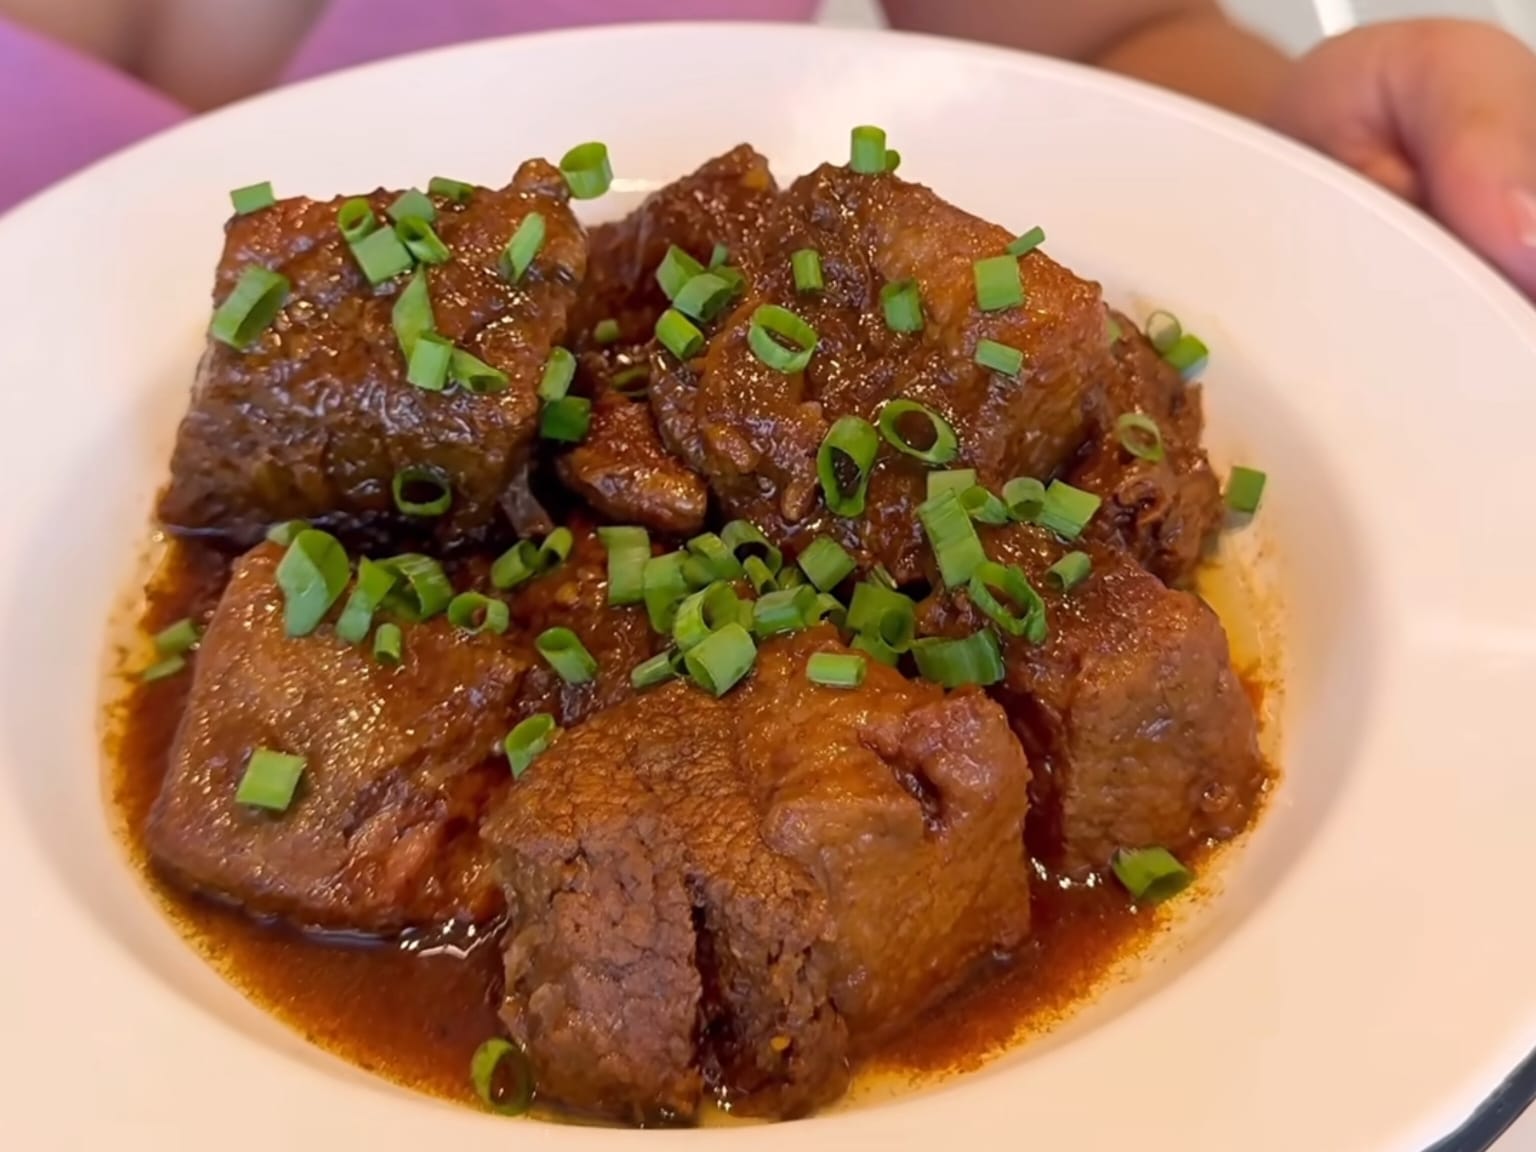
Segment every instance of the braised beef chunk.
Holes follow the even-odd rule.
[[[1179,854],[1208,837],[1225,838],[1241,831],[1258,802],[1266,777],[1257,745],[1255,712],[1231,664],[1226,637],[1217,616],[1193,594],[1170,589],[1113,545],[1087,544],[1093,568],[1087,580],[1066,594],[1051,590],[1043,573],[1066,549],[1041,528],[1013,526],[982,533],[991,558],[1020,566],[1046,600],[1050,636],[1038,647],[1021,638],[1005,641],[1006,678],[995,690],[1030,753],[1035,773],[1029,842],[1033,852],[1070,871],[1104,868],[1117,848],[1160,846]],[[966,632],[987,622],[961,592],[928,601],[922,614],[925,631]]]
[[[1017,261],[1027,305],[984,313],[977,304],[975,261],[1004,256],[1010,234],[941,200],[931,190],[891,175],[871,176],[825,165],[791,185],[768,215],[757,247],[742,254],[750,288],[701,358],[682,365],[662,355],[650,391],[664,442],[705,475],[727,514],[752,519],[776,540],[803,541],[815,532],[831,532],[866,563],[882,562],[901,580],[916,577],[925,544],[913,510],[924,497],[926,468],[884,444],[872,474],[865,515],[844,520],[826,514],[818,483],[816,453],[833,421],[851,412],[874,422],[884,402],[901,396],[927,405],[951,422],[961,448],[951,467],[975,467],[981,482],[996,488],[1016,475],[1048,476],[1069,460],[1088,434],[1088,394],[1109,368],[1108,342],[1098,285],[1079,279],[1037,249]],[[816,350],[804,372],[786,375],[769,367],[750,349],[748,335],[753,314],[763,303],[785,306],[817,332]],[[915,280],[927,325],[919,333],[895,331],[886,323],[882,289]],[[980,339],[999,341],[1023,352],[1026,365],[1017,380],[981,367],[973,359]],[[790,256],[804,247],[818,250],[826,289],[816,296],[796,292]]]
[[[1093,415],[1095,431],[1068,475],[1073,484],[1102,496],[1103,506],[1090,525],[1090,534],[1120,543],[1149,570],[1171,584],[1182,585],[1191,581],[1205,546],[1218,529],[1222,515],[1220,488],[1201,443],[1203,419],[1199,386],[1186,383],[1126,317],[1115,318],[1123,337],[1114,344],[1114,367],[1095,396]],[[1116,421],[1125,413],[1139,413],[1152,419],[1158,427],[1163,447],[1162,459],[1151,460],[1133,454],[1123,445]]]
[[[493,761],[527,665],[495,636],[468,636],[440,618],[411,626],[401,666],[380,666],[367,647],[346,645],[326,626],[302,640],[284,635],[282,595],[274,580],[281,549],[264,544],[238,561],[202,643],[188,703],[146,835],[154,862],[184,884],[258,913],[331,929],[376,933],[459,918],[479,921],[497,913],[502,902],[475,829],[488,800],[507,779],[505,761]],[[235,794],[253,752],[262,748],[306,758],[306,765],[293,802],[281,813],[238,804]]]
[[[230,221],[215,283],[215,298],[226,298],[244,270],[256,264],[279,271],[291,282],[291,296],[276,321],[243,352],[210,338],[178,436],[159,516],[173,530],[219,535],[247,547],[273,522],[301,517],[360,540],[391,536],[409,528],[447,546],[480,537],[492,526],[500,507],[522,533],[545,527],[543,511],[527,492],[526,474],[537,421],[536,388],[549,350],[565,336],[566,318],[586,269],[586,237],[567,207],[568,191],[559,172],[544,161],[528,161],[507,189],[476,189],[464,204],[434,196],[436,232],[452,253],[451,260],[425,269],[437,332],[509,377],[509,387],[498,395],[426,391],[409,384],[391,312],[408,276],[370,287],[337,227],[338,200],[320,202],[296,197]],[[432,469],[452,485],[452,508],[434,521],[407,523],[394,507],[390,484],[398,472],[409,467]],[[545,219],[545,240],[536,260],[514,287],[499,272],[500,255],[513,231],[534,212]],[[379,191],[368,197],[375,216],[387,226],[392,194]]]
[[[505,1021],[529,1053],[542,1093],[574,1108],[622,1119],[691,1116],[706,1086],[746,1114],[794,1116],[841,1094],[850,1058],[877,1037],[899,1029],[965,979],[978,960],[1019,943],[1028,929],[1028,875],[1022,840],[1030,773],[999,708],[976,691],[949,694],[876,665],[856,691],[819,687],[805,677],[810,653],[841,648],[829,628],[765,645],[749,682],[719,701],[681,682],[639,696],[561,735],[492,812],[484,834],[496,847],[515,927],[508,940]]]

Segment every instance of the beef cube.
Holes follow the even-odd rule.
[[[568,191],[559,172],[545,161],[528,161],[506,189],[476,189],[463,205],[435,196],[436,230],[453,257],[425,270],[438,333],[507,375],[510,387],[496,395],[425,391],[405,381],[406,363],[393,327],[392,310],[407,276],[371,287],[336,226],[340,199],[322,203],[298,197],[229,221],[214,297],[225,298],[245,269],[256,264],[280,271],[291,283],[291,296],[274,323],[243,352],[210,338],[175,445],[169,486],[160,498],[159,518],[174,531],[219,535],[249,547],[272,522],[304,518],[361,542],[427,531],[443,546],[480,538],[492,528],[500,508],[523,534],[548,526],[542,510],[528,493],[526,475],[537,422],[536,388],[551,348],[560,340],[586,266],[586,237],[568,208]],[[452,506],[436,520],[403,517],[394,506],[390,485],[406,467],[433,469],[452,485]],[[546,235],[538,257],[517,285],[509,285],[498,271],[501,252],[517,227],[534,212],[544,216]],[[380,190],[367,198],[381,222],[393,196]]]
[[[833,421],[849,413],[874,421],[885,402],[901,396],[928,405],[952,424],[961,448],[951,467],[971,467],[993,489],[1017,475],[1049,476],[1072,457],[1090,431],[1087,409],[1093,387],[1108,371],[1109,353],[1099,286],[1076,277],[1037,249],[1018,260],[1026,304],[986,313],[977,306],[974,262],[1003,255],[1011,239],[1006,231],[955,208],[926,188],[888,174],[873,177],[826,165],[797,181],[778,201],[763,228],[761,245],[742,254],[748,294],[699,358],[682,365],[663,353],[652,372],[651,399],[665,443],[705,475],[726,513],[750,519],[777,541],[795,547],[821,532],[833,534],[865,564],[882,562],[902,581],[918,576],[925,544],[913,509],[925,497],[926,467],[884,444],[872,471],[865,515],[849,519],[831,516],[824,507],[816,467],[816,453]],[[765,365],[748,346],[751,317],[764,303],[784,306],[808,322],[819,336],[806,371],[787,375]],[[881,294],[887,285],[910,280],[920,289],[925,325],[920,333],[893,331],[886,322]],[[1017,380],[983,368],[973,360],[980,339],[998,340],[1025,353],[1025,368]],[[826,289],[816,296],[796,292],[790,255],[803,247],[818,250]]]
[[[403,663],[394,669],[377,663],[366,645],[346,645],[327,625],[303,639],[285,636],[282,595],[274,578],[282,550],[266,543],[239,560],[201,644],[186,712],[172,748],[167,775],[149,821],[147,839],[154,863],[181,883],[249,910],[327,929],[377,933],[459,919],[478,921],[498,915],[502,901],[476,833],[480,815],[509,775],[498,753],[526,667],[525,659],[495,636],[456,630],[442,617],[408,627]],[[307,763],[293,804],[281,814],[240,805],[234,797],[251,754],[259,747],[304,757]]]

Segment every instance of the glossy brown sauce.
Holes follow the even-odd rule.
[[[191,677],[185,673],[162,681],[132,685],[109,717],[110,791],[133,861],[194,947],[246,995],[321,1047],[391,1080],[445,1098],[474,1101],[467,1074],[472,1053],[483,1040],[500,1032],[495,1009],[500,990],[499,951],[485,933],[478,942],[417,939],[390,943],[307,935],[280,924],[255,921],[228,907],[184,893],[161,880],[148,861],[142,832],[159,787]],[[1159,917],[1133,907],[1118,886],[1064,887],[1042,874],[1032,886],[1032,935],[1019,954],[998,958],[975,982],[869,1061],[873,1072],[918,1080],[973,1066],[1021,1035],[1047,1026],[1094,990],[1111,967],[1151,942]],[[187,615],[205,623],[228,576],[228,561],[207,547],[173,543],[148,588],[141,626],[148,635]],[[1262,703],[1262,683],[1248,685],[1256,704]]]

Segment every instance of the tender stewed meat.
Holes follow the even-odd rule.
[[[265,543],[239,561],[202,642],[188,704],[146,832],[154,862],[184,884],[258,913],[337,930],[379,932],[458,919],[480,920],[498,913],[502,901],[475,828],[490,798],[508,779],[505,764],[494,759],[527,666],[524,659],[494,636],[468,636],[440,618],[410,627],[403,664],[392,669],[376,663],[367,647],[346,645],[326,624],[307,638],[287,638],[275,572],[282,550]],[[242,805],[234,797],[252,753],[259,747],[305,757],[307,764],[291,807],[279,814]]]
[[[688,1118],[706,1086],[719,1091],[741,1113],[792,1117],[838,1095],[846,1084],[848,1058],[946,995],[986,956],[1019,943],[1028,929],[1028,874],[1022,840],[1030,772],[1001,710],[978,692],[945,693],[877,665],[857,691],[818,687],[805,678],[805,662],[814,650],[841,650],[833,632],[823,629],[765,646],[749,682],[720,701],[678,682],[611,709],[563,735],[529,770],[488,819],[484,834],[496,846],[512,912],[507,948],[505,1022],[530,1054],[542,1092],[575,1108],[622,1119]]]
[[[869,176],[826,165],[797,181],[778,201],[765,223],[758,247],[742,253],[748,293],[700,358],[683,365],[658,352],[650,394],[664,442],[706,476],[726,512],[755,521],[775,539],[795,543],[823,530],[837,537],[865,563],[882,562],[901,580],[917,576],[924,543],[914,510],[924,497],[926,468],[884,445],[873,471],[865,515],[849,520],[827,514],[818,484],[816,453],[833,421],[850,412],[874,421],[885,401],[902,396],[928,405],[953,424],[961,447],[952,467],[974,467],[981,481],[995,488],[1017,475],[1048,476],[1070,459],[1090,432],[1088,405],[1093,386],[1111,367],[1099,286],[1079,279],[1037,249],[1018,261],[1027,303],[998,311],[980,311],[973,267],[978,259],[1003,256],[1011,235],[944,202],[928,189],[891,175]],[[752,313],[765,302],[785,306],[809,323],[819,338],[805,372],[787,375],[768,367],[748,347]],[[888,285],[910,280],[919,286],[926,323],[921,333],[894,331],[887,325],[880,292]],[[1025,353],[1025,369],[1016,380],[978,366],[973,359],[980,339],[1000,341]],[[826,289],[817,296],[796,293],[790,255],[803,247],[818,250]]]
[[[1225,634],[1215,614],[1193,594],[1170,589],[1114,545],[1084,544],[1093,564],[1089,579],[1067,594],[1052,590],[1043,574],[1067,549],[1040,528],[1013,526],[982,533],[991,558],[1019,566],[1045,599],[1050,631],[1039,647],[1021,638],[1005,642],[1006,679],[994,689],[1030,753],[1034,776],[1029,842],[1032,851],[1069,871],[1104,868],[1117,848],[1162,846],[1178,853],[1209,837],[1226,838],[1244,828],[1265,786],[1266,772],[1258,750],[1254,710],[1232,666]],[[923,631],[964,633],[987,623],[962,592],[932,597],[922,608]]]
[[[293,285],[289,301],[274,323],[243,352],[210,338],[179,433],[159,517],[174,530],[217,535],[250,546],[271,522],[301,517],[364,541],[400,534],[430,534],[443,546],[481,537],[493,524],[499,507],[522,533],[544,528],[544,512],[528,493],[526,476],[537,416],[536,386],[549,351],[565,334],[567,316],[586,268],[586,238],[568,208],[568,191],[559,172],[545,161],[528,161],[507,189],[477,189],[462,206],[437,196],[435,229],[453,256],[426,271],[437,332],[508,376],[509,388],[497,395],[419,390],[405,380],[406,364],[392,322],[392,309],[407,276],[373,288],[360,271],[336,224],[340,200],[289,199],[229,222],[214,293],[222,301],[248,266],[260,265],[280,271]],[[407,467],[432,469],[453,486],[452,507],[439,519],[409,521],[394,508],[390,484]],[[547,229],[541,252],[519,283],[510,286],[499,272],[500,253],[521,221],[537,211]],[[367,198],[381,222],[394,196],[380,191]]]
[[[1105,503],[1090,525],[1090,535],[1120,543],[1148,569],[1171,584],[1184,585],[1191,581],[1206,544],[1219,527],[1222,515],[1220,488],[1201,443],[1203,423],[1200,387],[1186,383],[1126,317],[1116,317],[1122,336],[1114,345],[1114,366],[1094,400],[1093,420],[1096,430],[1068,475],[1072,483],[1100,495]],[[1115,423],[1126,412],[1147,415],[1158,425],[1163,445],[1163,459],[1150,461],[1125,450]]]

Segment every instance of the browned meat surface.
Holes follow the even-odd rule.
[[[928,189],[889,175],[873,177],[826,165],[796,182],[779,200],[762,229],[760,247],[742,254],[751,289],[700,358],[683,366],[658,353],[650,394],[664,442],[706,476],[727,514],[750,518],[777,540],[803,541],[815,532],[831,532],[865,562],[883,561],[900,580],[917,576],[924,544],[913,509],[924,497],[925,468],[883,445],[870,483],[867,513],[859,519],[840,519],[825,512],[817,479],[816,452],[833,420],[849,412],[873,420],[886,400],[903,396],[928,405],[952,422],[962,449],[951,467],[975,467],[981,481],[995,488],[1017,475],[1049,476],[1075,453],[1089,432],[1088,405],[1094,384],[1110,367],[1099,286],[1078,278],[1037,249],[1019,261],[1027,302],[1021,307],[983,314],[976,305],[973,263],[1002,254],[1012,238],[1006,231],[949,205]],[[767,367],[748,348],[750,316],[763,303],[781,304],[806,320],[820,337],[806,372],[787,376]],[[923,333],[893,332],[886,325],[880,294],[884,285],[909,278],[920,286],[926,323]],[[1016,381],[975,365],[976,344],[987,337],[1024,351],[1027,367]],[[826,290],[819,298],[795,293],[790,254],[807,246],[819,250]]]
[[[507,941],[505,1022],[530,1055],[542,1093],[581,1110],[622,1119],[688,1118],[708,1085],[746,1114],[793,1116],[842,1093],[849,1056],[879,1035],[898,1029],[965,979],[978,960],[1019,943],[1028,929],[1028,877],[1022,842],[1029,774],[1021,749],[998,708],[978,692],[945,693],[878,666],[854,692],[818,687],[804,677],[809,653],[840,646],[826,629],[767,645],[748,684],[719,701],[679,682],[642,695],[560,736],[491,814],[484,831],[498,852],[515,926]]]
[[[172,457],[170,485],[161,497],[159,517],[174,530],[216,534],[249,546],[271,522],[301,517],[359,539],[429,531],[442,546],[480,537],[492,526],[500,507],[522,533],[540,529],[544,514],[526,490],[526,471],[536,428],[536,387],[551,347],[560,341],[586,265],[586,237],[567,207],[568,189],[558,171],[544,161],[529,161],[507,189],[477,189],[462,207],[438,197],[436,231],[454,255],[427,272],[438,332],[509,376],[510,388],[498,395],[426,392],[405,382],[405,362],[392,326],[392,308],[405,276],[373,289],[360,272],[336,224],[340,199],[320,202],[298,197],[229,221],[214,296],[223,300],[246,267],[256,263],[279,271],[292,282],[292,296],[274,324],[243,352],[209,339]],[[434,522],[406,524],[392,503],[391,480],[408,466],[435,468],[453,485],[452,509]],[[543,214],[547,231],[543,249],[520,283],[510,287],[498,273],[499,256],[513,231],[532,211]],[[381,221],[394,195],[379,191],[368,197]]]
[[[283,598],[274,580],[281,549],[265,543],[239,561],[202,643],[188,704],[146,835],[156,864],[191,887],[259,913],[332,929],[377,933],[456,918],[483,919],[500,911],[500,896],[474,829],[489,799],[508,777],[504,761],[494,759],[526,668],[523,658],[491,636],[467,636],[440,618],[410,627],[405,660],[397,669],[378,665],[367,647],[346,645],[326,625],[306,639],[288,638],[283,628]],[[292,806],[278,814],[242,806],[234,796],[250,756],[258,747],[303,756],[308,761]]]
[[[1068,475],[1071,483],[1100,495],[1105,503],[1090,525],[1090,533],[1121,544],[1149,570],[1171,584],[1186,585],[1192,578],[1206,544],[1219,528],[1222,516],[1221,490],[1201,443],[1203,419],[1199,386],[1187,384],[1125,316],[1117,317],[1123,336],[1114,346],[1115,363],[1096,399],[1094,415],[1096,430]],[[1125,450],[1116,431],[1116,419],[1124,413],[1143,413],[1158,423],[1166,453],[1161,461],[1146,461]]]
[[[1178,853],[1209,837],[1227,838],[1244,828],[1267,780],[1258,749],[1254,710],[1231,665],[1226,636],[1216,615],[1194,595],[1170,589],[1114,546],[1086,544],[1093,566],[1089,579],[1068,594],[1056,593],[1043,582],[1044,570],[1066,550],[1042,529],[1014,526],[982,533],[991,558],[1019,565],[1045,598],[1051,634],[1040,647],[1018,638],[1005,642],[1006,679],[995,690],[1031,755],[1035,772],[1029,844],[1033,852],[1068,870],[1103,869],[1117,848],[1161,846]],[[967,633],[987,621],[959,592],[950,601],[935,597],[922,606],[924,631]]]

